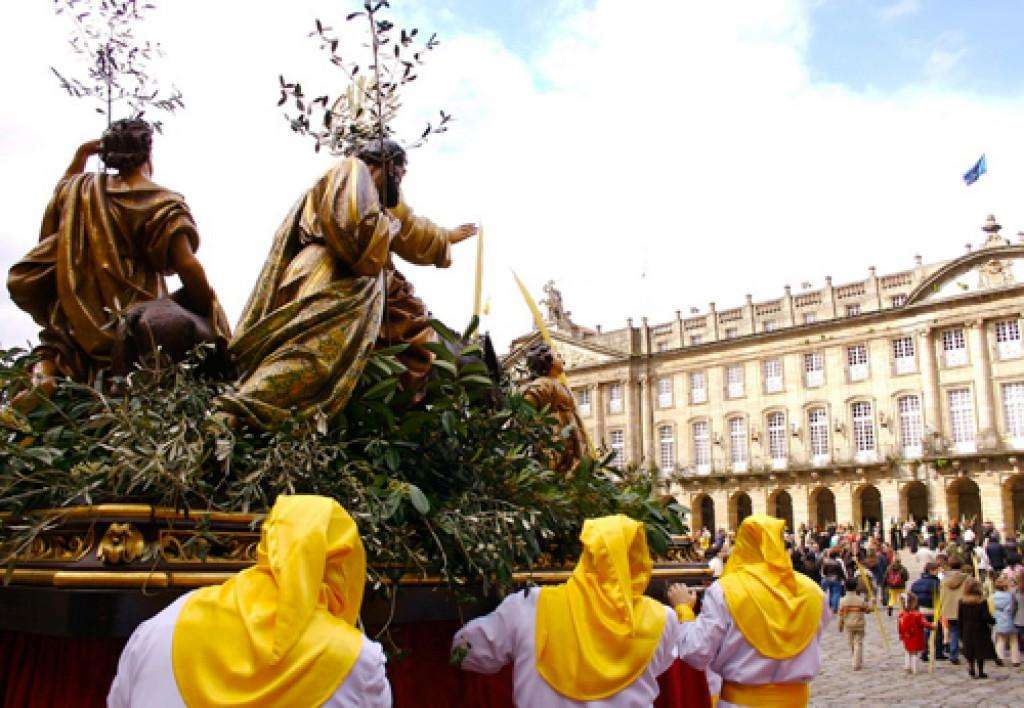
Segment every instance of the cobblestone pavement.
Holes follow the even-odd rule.
[[[1007,666],[1000,668],[988,661],[985,669],[990,678],[982,680],[970,680],[965,660],[957,667],[944,660],[936,662],[934,675],[927,674],[927,665],[916,675],[908,675],[903,668],[903,651],[896,632],[896,611],[890,619],[883,609],[882,617],[890,642],[889,650],[884,649],[877,619],[869,617],[864,646],[864,667],[857,672],[851,670],[851,655],[845,634],[838,631],[837,620],[833,619],[825,632],[823,644],[824,663],[822,671],[811,685],[811,706],[987,706],[1024,706],[1024,669]],[[902,557],[913,579],[920,575],[920,565],[905,552]]]

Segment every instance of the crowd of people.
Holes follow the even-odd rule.
[[[1024,565],[1020,540],[1012,533],[1001,535],[990,522],[891,521],[887,535],[878,522],[858,530],[852,525],[830,525],[812,529],[804,525],[785,535],[793,568],[818,584],[825,593],[831,611],[839,617],[838,630],[848,632],[854,670],[863,666],[863,641],[867,615],[877,610],[897,617],[897,628],[904,648],[906,672],[917,673],[922,663],[933,659],[959,665],[966,659],[970,677],[986,678],[985,661],[1019,667],[1024,645]],[[715,534],[704,528],[695,539],[716,577],[720,574],[731,552],[731,535],[721,529]],[[922,567],[919,577],[913,578],[903,561],[910,556]]]

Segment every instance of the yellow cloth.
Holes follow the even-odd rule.
[[[807,705],[809,700],[809,688],[808,684],[798,683],[764,684],[760,685],[743,685],[725,681],[722,686],[720,699],[738,706],[755,706],[759,708],[795,708]]]
[[[365,553],[354,521],[335,500],[316,496],[280,496],[264,523],[256,564],[221,585],[200,589],[186,602],[176,623],[172,645],[172,660],[176,683],[187,706],[319,706],[327,700],[344,680],[359,657],[364,636],[354,627],[361,604],[365,580]]]
[[[543,588],[538,599],[535,638],[537,671],[554,690],[570,699],[584,701],[605,699],[632,684],[646,669],[660,641],[666,618],[665,606],[643,595],[651,577],[652,565],[643,524],[621,515],[586,520],[581,533],[583,551],[570,579],[565,584]]]
[[[728,561],[719,582],[732,617],[743,636],[758,652],[770,659],[789,659],[803,651],[817,633],[824,604],[824,594],[809,578],[794,571],[783,541],[784,521],[761,513],[745,518],[739,529]]]
[[[678,621],[682,623],[695,620],[695,614],[692,608],[688,605],[678,605],[673,609],[676,613]]]

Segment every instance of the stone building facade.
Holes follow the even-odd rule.
[[[878,276],[873,267],[863,281],[794,292],[788,287],[779,299],[720,310],[712,302],[706,312],[651,325],[646,319],[612,331],[576,327],[562,310],[560,293],[546,302],[554,343],[567,364],[567,374],[591,440],[616,453],[618,463],[657,467],[674,496],[691,509],[693,526],[732,529],[749,513],[766,512],[786,519],[791,526],[900,520],[908,518],[990,520],[1000,529],[1018,528],[1024,520],[1024,349],[1021,342],[1024,279],[1024,233],[1013,243],[1000,235],[1000,227],[991,216],[983,227],[984,242],[957,258],[933,264],[916,263],[906,271]],[[536,331],[513,342],[507,362],[514,364],[541,335]]]

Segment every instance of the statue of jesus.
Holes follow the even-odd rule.
[[[221,397],[219,404],[224,413],[258,426],[271,427],[292,415],[333,417],[344,408],[374,346],[409,345],[397,358],[407,368],[400,383],[407,390],[418,390],[430,369],[433,355],[425,346],[432,338],[426,307],[392,262],[392,253],[413,264],[447,268],[451,261],[450,246],[473,236],[478,229],[472,223],[448,230],[412,213],[399,192],[406,169],[406,151],[392,140],[377,140],[338,162],[296,203],[277,232],[267,260],[240,319],[229,349],[241,373],[237,388]]]

